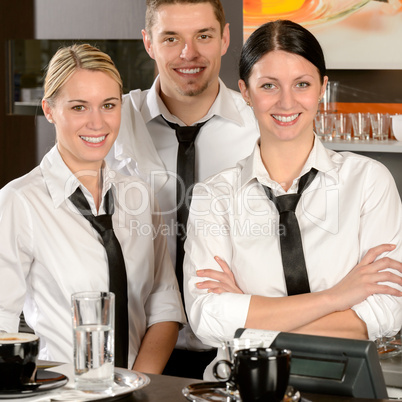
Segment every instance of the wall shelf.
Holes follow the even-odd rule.
[[[14,102],[14,113],[12,114],[21,115],[30,115],[32,116],[43,115],[42,107],[41,104],[41,100],[36,100],[38,101],[24,102]]]
[[[323,144],[329,149],[337,151],[365,152],[402,153],[402,141],[390,140],[383,141],[373,140],[356,140],[352,138],[350,141],[346,140],[341,140],[335,139],[331,141],[323,141]]]

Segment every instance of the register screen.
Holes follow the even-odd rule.
[[[323,359],[311,358],[296,356],[292,356],[291,365],[291,374],[301,376],[336,380],[341,381],[344,375],[346,366],[346,361],[325,360]]]

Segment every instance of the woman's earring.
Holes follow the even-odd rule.
[[[250,106],[251,105],[250,102],[246,102],[247,106]]]

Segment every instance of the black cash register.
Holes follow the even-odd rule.
[[[357,398],[371,398],[384,399],[388,398],[386,386],[375,344],[371,341],[307,335],[280,332],[270,346],[292,350],[291,369],[289,383],[300,391],[325,394],[351,396]],[[244,328],[236,330],[235,338],[247,337]]]

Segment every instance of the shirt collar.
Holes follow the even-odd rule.
[[[294,180],[297,181],[306,173],[313,168],[317,169],[320,172],[324,173],[329,183],[334,184],[338,183],[338,171],[337,166],[332,160],[331,155],[335,152],[326,149],[318,137],[315,135],[313,147],[304,166],[299,176]],[[262,184],[274,189],[282,187],[280,185],[271,179],[263,163],[260,152],[260,141],[258,141],[250,157],[246,159],[244,166],[241,173],[241,183],[242,187],[252,180],[256,179]]]
[[[147,94],[146,100],[141,104],[140,109],[141,114],[146,124],[150,121],[156,118],[161,115],[170,121],[174,122],[178,122],[176,117],[171,114],[160,97],[159,93],[160,91],[160,77],[158,76],[155,80],[152,86],[149,90]]]
[[[205,122],[214,116],[218,116],[236,123],[240,126],[246,125],[236,104],[229,90],[219,77],[219,92],[214,102],[206,115],[196,123]],[[146,101],[142,103],[140,110],[145,122],[147,123],[151,120],[156,118],[161,115],[170,121],[183,125],[185,124],[175,116],[171,114],[162,100],[159,95],[160,89],[160,80],[159,75],[155,80],[147,95]]]
[[[222,81],[223,80],[219,79],[220,90],[216,99],[209,112],[222,118],[233,122],[240,126],[244,126],[245,124],[239,109],[230,91]]]
[[[124,168],[127,169],[130,175],[136,175],[149,182],[152,172],[159,172],[155,177],[155,189],[156,193],[167,182],[168,178],[164,165],[156,149],[145,122],[145,118],[140,111],[142,99],[141,90],[130,91],[130,94],[123,97],[122,110],[122,116],[118,139],[114,144],[105,159],[111,168],[118,171]],[[143,109],[148,112],[147,108]]]
[[[112,169],[119,170],[126,168],[131,175],[137,175],[148,182],[153,174],[153,186],[156,193],[166,184],[168,177],[165,167],[156,149],[146,124],[157,118],[162,119],[161,114],[168,120],[180,124],[180,120],[169,112],[159,95],[160,79],[158,75],[149,91],[134,90],[123,97],[122,112],[122,119],[118,139],[113,146],[106,159]],[[217,119],[221,117],[235,122],[245,128],[246,124],[242,117],[246,114],[241,112],[241,107],[246,107],[243,99],[237,96],[232,96],[231,92],[219,78],[220,90],[214,103],[207,114],[200,121],[206,121],[212,116]],[[254,117],[251,112],[248,116],[254,121]]]
[[[82,191],[86,194],[87,198],[91,199],[92,197],[90,193],[70,170],[62,158],[56,144],[43,158],[40,164],[40,168],[50,195],[56,209],[63,203],[76,191],[77,187],[81,187]],[[110,171],[110,170],[106,163],[103,172],[102,201],[107,191],[113,186],[115,186],[113,182],[114,172]]]

